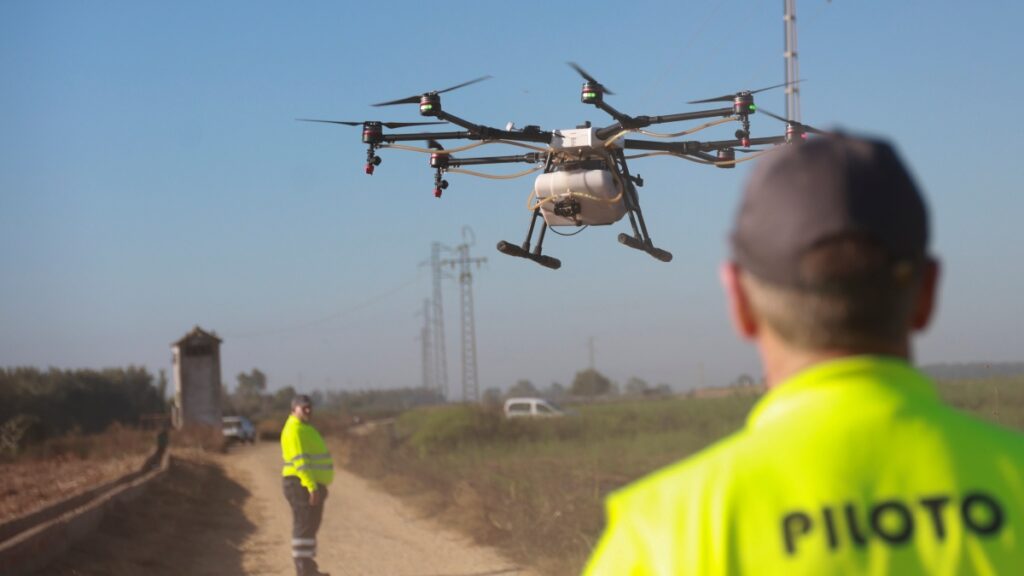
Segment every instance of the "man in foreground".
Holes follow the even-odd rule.
[[[282,456],[284,460],[283,477],[284,494],[293,511],[292,553],[298,576],[329,576],[320,572],[315,560],[317,543],[315,538],[322,519],[324,501],[327,496],[327,486],[333,481],[333,463],[322,437],[309,422],[312,414],[312,402],[309,396],[299,395],[292,400],[292,411],[281,433]]]
[[[885,143],[840,136],[821,138],[775,153],[756,168],[747,186],[731,238],[732,259],[721,272],[735,329],[758,348],[769,392],[752,411],[744,428],[688,459],[657,472],[608,497],[608,526],[586,569],[586,576],[745,574],[914,574],[945,575],[1021,573],[1024,568],[1024,436],[957,412],[941,403],[930,380],[911,366],[910,334],[929,325],[936,293],[938,265],[929,255],[927,212],[917,188],[893,150]]]

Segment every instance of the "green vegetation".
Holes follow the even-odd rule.
[[[32,368],[20,368],[0,369],[0,456],[14,456],[29,445],[68,435],[93,434],[103,431],[114,425],[137,426],[145,414],[164,413],[166,408],[164,397],[165,379],[155,386],[152,376],[143,368],[129,367],[98,370],[63,370],[52,368],[45,372]]]
[[[603,499],[610,491],[659,468],[690,455],[741,427],[758,397],[739,394],[717,398],[674,398],[583,405],[570,417],[541,420],[504,419],[497,410],[460,406],[437,407],[406,412],[377,434],[353,440],[351,465],[367,476],[386,479],[386,485],[435,495],[431,505],[450,513],[470,533],[481,540],[498,545],[523,562],[539,563],[541,571],[552,574],[578,573],[603,526]],[[939,392],[951,404],[1003,425],[1024,431],[1024,377],[940,383]]]

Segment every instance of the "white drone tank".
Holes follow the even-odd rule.
[[[545,173],[537,177],[534,188],[535,205],[539,205],[544,220],[550,226],[608,225],[619,221],[626,213],[622,190],[610,171],[606,169],[574,169]]]

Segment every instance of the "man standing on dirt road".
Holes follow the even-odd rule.
[[[826,136],[779,151],[756,167],[746,187],[731,238],[732,257],[721,273],[735,329],[758,348],[769,391],[753,409],[744,428],[701,452],[610,495],[607,504],[608,526],[586,569],[586,576],[752,574],[900,574],[1019,574],[1024,563],[1024,436],[953,410],[940,401],[931,380],[911,366],[910,334],[928,325],[936,295],[938,265],[928,252],[928,222],[923,198],[893,149],[887,143],[844,136]]]
[[[320,434],[309,422],[312,414],[312,402],[309,396],[299,394],[291,402],[292,411],[281,433],[281,445],[284,464],[282,475],[284,493],[293,513],[292,553],[298,576],[329,576],[319,571],[315,560],[317,543],[316,535],[321,523],[323,512],[323,503],[327,496],[327,486],[331,484],[334,476],[332,459]]]

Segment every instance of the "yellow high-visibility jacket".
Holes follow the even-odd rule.
[[[284,464],[282,476],[297,476],[304,487],[311,492],[316,490],[318,484],[326,486],[330,485],[334,477],[333,462],[322,437],[314,427],[301,421],[297,416],[290,415],[281,433],[280,439]]]
[[[929,380],[902,360],[861,355],[815,365],[770,391],[751,412],[745,428],[698,454],[610,495],[607,502],[608,525],[585,570],[585,576],[816,575],[983,575],[1024,574],[1024,435],[976,419],[942,404]]]

